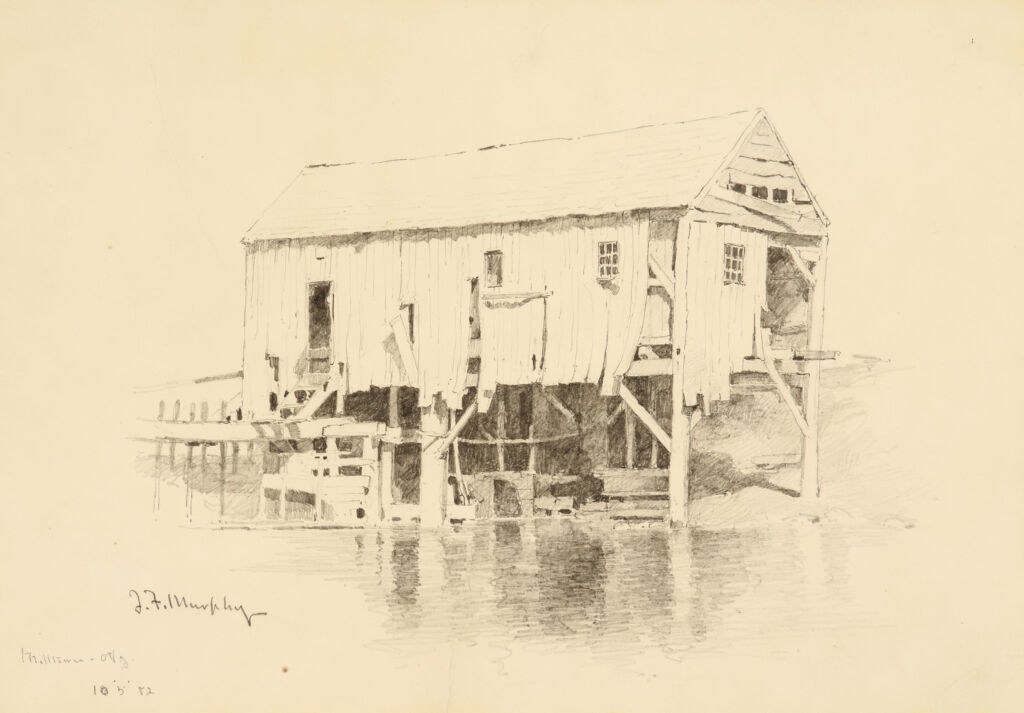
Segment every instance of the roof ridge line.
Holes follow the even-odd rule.
[[[763,112],[760,107],[752,109],[745,109],[732,112],[676,121],[668,121],[597,132],[587,133],[569,137],[559,136],[531,139],[514,142],[493,144],[475,149],[465,149],[451,152],[366,161],[326,162],[305,165],[304,169],[330,168],[357,165],[379,165],[389,163],[423,160],[473,154],[475,153],[531,144],[560,141],[576,141],[587,138],[611,135],[652,128],[681,125],[736,116],[741,114]]]

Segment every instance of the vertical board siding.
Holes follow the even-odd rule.
[[[419,388],[423,405],[437,392],[458,408],[466,385],[466,365],[469,347],[470,279],[480,279],[481,393],[499,384],[602,382],[604,393],[613,393],[615,378],[628,368],[643,326],[647,300],[648,219],[644,216],[624,214],[595,218],[552,221],[538,225],[495,226],[472,234],[465,231],[432,231],[412,236],[382,235],[360,241],[282,241],[248,246],[244,368],[244,411],[251,417],[269,417],[268,393],[274,389],[267,354],[280,357],[280,397],[300,384],[305,372],[308,324],[307,283],[323,280],[333,281],[332,363],[344,362],[348,392],[361,391],[373,386],[410,385]],[[414,348],[419,373],[406,375],[390,339],[392,319],[406,302],[416,304]],[[598,281],[598,242],[618,240],[620,277],[610,282]],[[503,251],[503,285],[491,290],[484,285],[484,252]]]
[[[764,234],[735,227],[694,221],[690,223],[687,273],[685,358],[683,367],[684,399],[687,405],[696,405],[698,393],[710,400],[729,400],[729,373],[742,370],[744,358],[753,354],[754,325],[760,323],[760,309],[765,306],[767,238]],[[726,243],[744,246],[743,284],[724,284],[724,247]]]

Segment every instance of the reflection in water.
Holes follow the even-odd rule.
[[[606,523],[555,519],[477,523],[454,530],[420,533],[416,528],[398,528],[369,533],[344,530],[280,533],[268,544],[282,548],[254,568],[354,584],[370,610],[384,616],[384,636],[394,643],[415,640],[426,642],[458,638],[473,642],[517,640],[526,644],[578,644],[608,654],[653,646],[680,651],[711,642],[724,642],[799,634],[801,630],[870,624],[870,613],[851,611],[848,590],[847,560],[852,549],[877,546],[879,539],[859,530],[803,524],[731,531],[612,528]]]

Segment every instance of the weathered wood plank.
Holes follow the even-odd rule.
[[[639,402],[623,381],[619,386],[619,395],[623,401],[665,448],[671,450],[671,439],[656,420]]]
[[[728,171],[737,171],[761,178],[771,178],[775,177],[799,180],[792,164],[788,161],[760,160],[745,156],[738,156],[729,164]]]
[[[575,426],[578,420],[575,414],[567,407],[553,394],[546,388],[541,388],[541,395],[572,424]]]
[[[667,375],[672,374],[672,359],[640,359],[632,362],[626,372],[626,376],[635,377]]]
[[[786,246],[787,253],[789,254],[791,260],[808,286],[814,287],[815,279],[804,261],[794,246]]]
[[[477,413],[478,407],[478,402],[474,400],[463,412],[453,427],[449,430],[447,434],[440,439],[429,446],[427,450],[437,457],[443,457],[473,416]]]
[[[208,422],[136,421],[134,428],[134,438],[141,440],[164,440],[187,443],[244,442],[302,439],[332,436],[383,435],[384,424],[354,421],[350,416],[329,418],[288,421],[262,421]]]
[[[755,332],[758,350],[758,354],[764,363],[769,376],[775,384],[778,391],[804,436],[809,435],[809,427],[789,388],[780,375],[774,364],[774,358],[765,349],[768,330],[756,328]]]
[[[752,159],[758,160],[778,162],[791,162],[789,157],[785,150],[776,145],[766,145],[749,143],[741,149],[739,156]]]

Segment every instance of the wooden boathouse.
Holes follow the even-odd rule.
[[[600,134],[495,146],[455,154],[361,164],[325,164],[306,167],[245,234],[245,328],[240,404],[231,415],[209,423],[152,422],[147,433],[162,442],[257,444],[256,514],[261,518],[284,518],[289,502],[306,499],[316,520],[375,522],[412,518],[432,527],[448,520],[608,508],[687,523],[691,428],[739,390],[774,390],[801,431],[801,496],[818,492],[818,398],[822,344],[828,221],[764,110]]]

